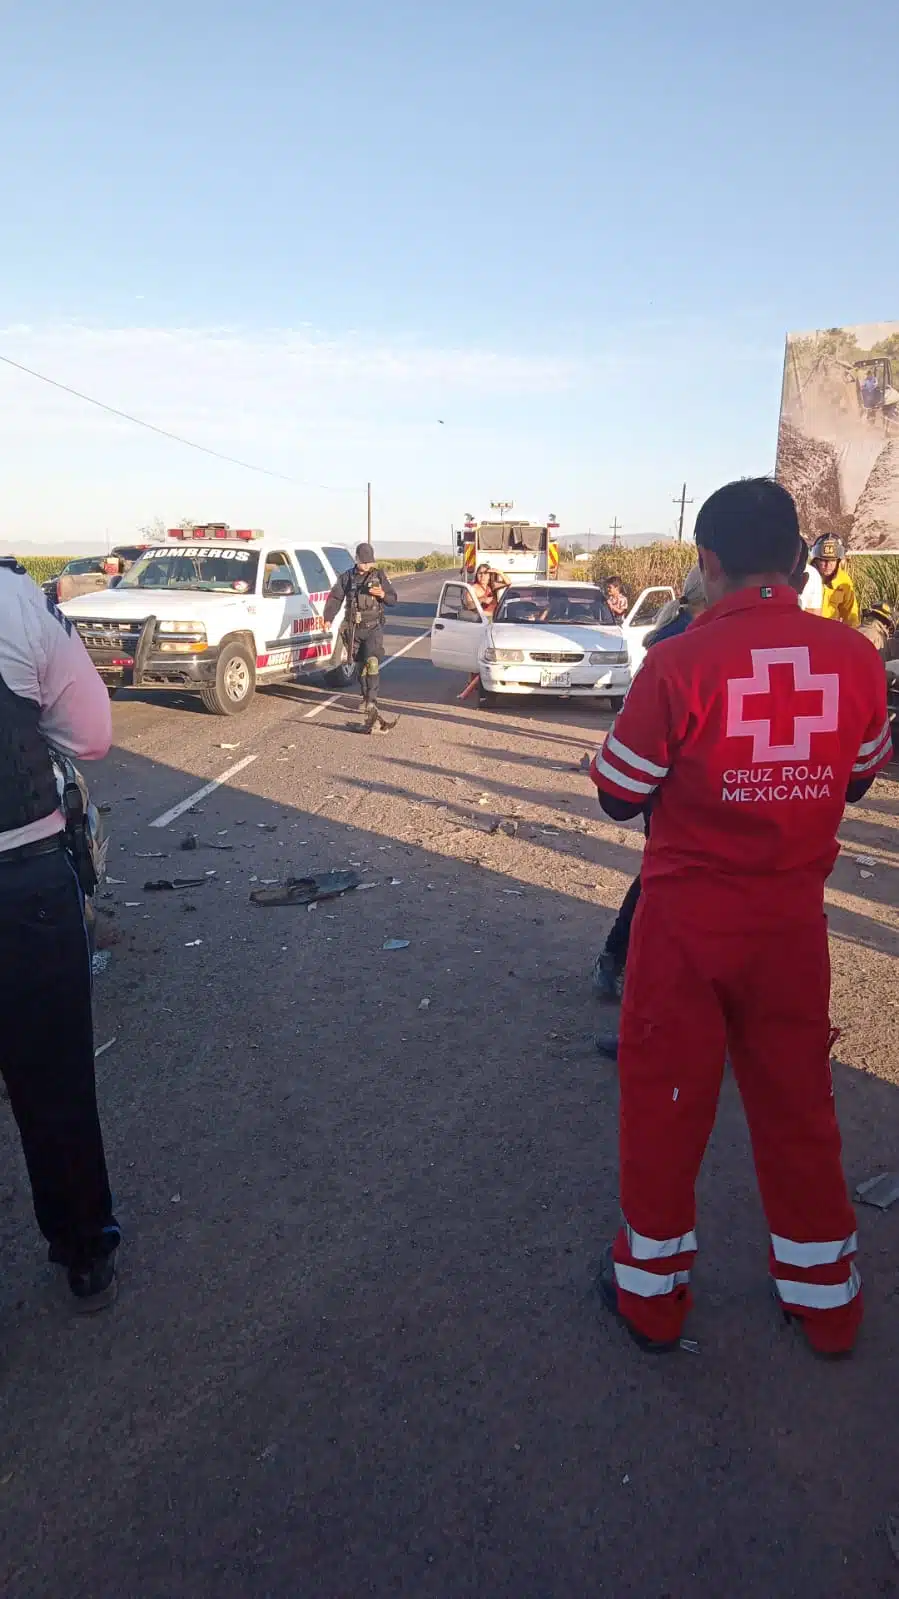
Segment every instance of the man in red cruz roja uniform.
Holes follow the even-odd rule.
[[[781,1308],[819,1354],[850,1351],[863,1315],[855,1222],[844,1179],[830,1068],[829,956],[822,894],[838,852],[836,837],[845,802],[861,799],[892,752],[882,662],[866,638],[802,609],[788,581],[801,550],[795,505],[785,489],[765,479],[732,483],[711,496],[698,515],[695,536],[710,608],[683,634],[650,652],[591,770],[605,812],[620,821],[653,807],[628,964],[620,1033],[620,1176],[623,1222],[598,1276],[601,1296],[644,1350],[675,1349],[691,1304],[690,1273],[696,1249],[694,1186],[714,1121],[726,1053],[744,1101],[771,1238],[770,1271]]]

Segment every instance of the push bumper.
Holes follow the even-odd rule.
[[[156,617],[149,617],[143,625],[131,654],[124,644],[101,647],[87,643],[88,654],[105,684],[111,687],[199,689],[214,681],[219,654],[218,648],[210,648],[194,655],[160,651],[155,637]]]

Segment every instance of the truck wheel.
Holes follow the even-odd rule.
[[[255,663],[246,647],[237,642],[223,646],[217,663],[214,683],[204,686],[201,692],[201,699],[207,710],[219,715],[234,715],[246,709],[254,695],[256,678]]]
[[[337,659],[332,658],[332,664],[323,676],[327,686],[332,689],[341,690],[347,689],[354,680],[356,668],[354,664],[346,659],[346,644],[341,636],[334,653]]]

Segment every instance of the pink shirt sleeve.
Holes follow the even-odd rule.
[[[47,606],[39,589],[27,598],[23,620],[31,637],[37,665],[42,712],[39,727],[47,742],[75,758],[91,760],[100,759],[108,753],[112,740],[112,720],[108,693],[72,624],[52,607]]]

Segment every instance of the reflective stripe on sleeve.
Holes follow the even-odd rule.
[[[858,752],[859,759],[871,754],[880,747],[884,740],[890,733],[890,725],[888,719],[879,734],[874,739],[860,745]]]
[[[786,1305],[819,1310],[837,1309],[851,1303],[861,1290],[861,1277],[857,1267],[853,1262],[847,1281],[834,1284],[824,1284],[806,1281],[800,1282],[776,1278],[775,1286],[780,1298]]]
[[[829,1241],[799,1242],[777,1235],[770,1235],[774,1256],[778,1263],[805,1269],[814,1267],[834,1264],[856,1253],[858,1248],[857,1232],[844,1239]]]
[[[875,753],[862,760],[857,761],[852,768],[853,775],[862,775],[867,771],[881,763],[886,755],[892,751],[892,734],[888,725],[876,747]]]
[[[622,1290],[646,1299],[672,1294],[677,1287],[689,1282],[690,1274],[687,1270],[665,1275],[660,1275],[629,1265],[621,1264],[616,1261],[614,1267],[617,1285]]]
[[[632,1255],[638,1260],[659,1260],[698,1250],[695,1230],[679,1237],[659,1240],[640,1234],[625,1221],[624,1225],[628,1246]]]
[[[632,751],[615,736],[614,732],[610,732],[606,738],[604,746],[620,759],[635,769],[660,779],[668,774],[669,768],[659,765]]]
[[[647,783],[633,779],[609,764],[606,760],[604,755],[601,751],[596,760],[596,771],[618,786],[636,794],[647,795],[654,793],[657,787],[657,783]]]

